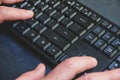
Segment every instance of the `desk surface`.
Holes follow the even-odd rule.
[[[42,61],[32,54],[34,54],[35,53],[31,51],[22,46],[20,42],[15,39],[9,32],[5,30],[0,27],[0,80],[13,80],[22,73],[33,69]],[[119,13],[120,15],[120,8],[119,10],[120,5],[120,1],[118,0],[79,0],[83,3],[89,7],[96,11],[100,14],[104,16],[117,24],[120,25],[120,18]],[[48,66],[47,69],[48,72],[50,70]],[[7,27],[6,25],[5,27]]]

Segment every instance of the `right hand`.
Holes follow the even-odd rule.
[[[45,66],[42,64],[39,65],[35,70],[25,73],[16,79],[17,80],[72,80],[76,75],[77,74],[83,72],[96,66],[97,65],[97,61],[94,58],[90,57],[72,57],[74,58],[70,58],[66,60],[61,63],[47,75],[45,77]],[[86,75],[81,76],[75,80],[120,80],[120,69],[116,69],[116,70],[107,71],[103,72],[99,72],[89,73]]]

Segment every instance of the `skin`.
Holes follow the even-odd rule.
[[[61,63],[49,73],[50,74],[45,75],[45,65],[43,64],[39,64],[34,70],[30,71],[27,72],[22,74],[22,75],[15,79],[18,80],[72,80],[75,76],[77,74],[85,71],[89,69],[94,68],[97,64],[97,62],[95,58],[87,56],[88,57],[83,56],[85,57],[74,57],[67,59]],[[33,17],[34,13],[31,11],[25,10],[14,8],[7,7],[3,6],[0,6],[0,23],[1,23],[7,20],[7,21],[22,20],[28,19]],[[116,69],[114,70],[107,71],[101,72],[97,72],[91,73],[81,76],[75,80],[120,80],[120,69]],[[12,4],[15,3],[23,1],[24,0],[0,0],[0,3]]]

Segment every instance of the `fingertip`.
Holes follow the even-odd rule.
[[[42,68],[45,68],[45,65],[42,63],[41,63],[34,69],[37,70],[38,70]]]
[[[34,15],[33,11],[29,10],[27,10],[27,14],[31,17],[35,16]]]
[[[89,57],[92,63],[96,66],[97,64],[97,59],[94,57]]]

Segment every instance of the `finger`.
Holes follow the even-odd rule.
[[[116,69],[116,70],[107,71],[103,72],[99,72],[88,74],[77,79],[75,80],[120,80],[120,69]]]
[[[88,69],[90,69],[96,66],[97,62],[96,59],[89,57],[75,57],[68,59],[61,63],[53,70],[45,77],[41,80],[70,80],[75,77],[75,75]]]
[[[39,64],[35,70],[27,72],[22,75],[15,80],[41,80],[41,79],[45,74],[45,66],[43,64]]]
[[[1,3],[8,3],[8,4],[20,2],[25,0],[0,0]]]
[[[33,17],[34,13],[32,11],[19,9],[17,8],[13,8],[2,6],[0,6],[0,22],[2,22],[6,20],[22,20],[27,19]]]

